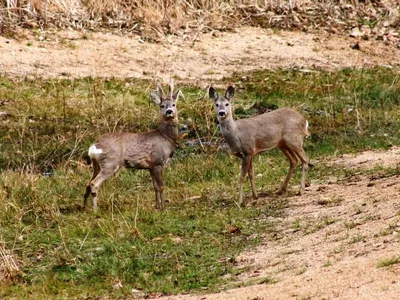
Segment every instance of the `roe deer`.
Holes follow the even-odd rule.
[[[100,187],[103,182],[118,171],[123,166],[128,168],[141,169],[148,169],[151,175],[155,192],[155,208],[164,210],[165,206],[163,192],[163,185],[162,174],[164,166],[168,159],[172,156],[178,136],[178,121],[176,103],[181,93],[179,90],[174,93],[172,80],[169,89],[169,95],[165,95],[160,84],[157,85],[157,91],[152,91],[150,95],[152,99],[160,108],[160,124],[158,129],[146,132],[138,133],[110,133],[102,135],[89,149],[88,153],[93,163],[93,175],[86,188],[84,199],[84,209],[86,208],[89,195],[93,196],[93,209],[97,210],[97,194]]]
[[[284,108],[269,112],[256,116],[244,119],[234,120],[232,115],[231,100],[234,95],[234,88],[230,86],[226,89],[225,96],[219,96],[216,90],[212,87],[209,88],[209,97],[215,102],[218,122],[223,135],[234,155],[238,156],[242,159],[242,163],[239,184],[239,206],[243,201],[243,182],[247,173],[251,182],[252,194],[254,199],[258,198],[254,182],[253,158],[256,154],[278,147],[289,160],[290,166],[288,173],[278,192],[280,194],[286,191],[288,182],[300,160],[302,164],[302,177],[301,181],[300,194],[304,192],[306,179],[306,171],[308,167],[308,158],[303,149],[303,142],[304,136],[309,135],[308,128],[308,122],[300,113],[292,109]]]

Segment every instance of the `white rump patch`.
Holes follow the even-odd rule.
[[[305,133],[306,131],[306,138],[310,136],[311,135],[309,131],[308,132],[309,124],[308,120],[306,120],[306,128]]]
[[[103,150],[101,148],[97,148],[95,144],[91,145],[88,151],[88,156],[89,154],[90,158],[95,158],[99,157],[99,155],[103,153]]]

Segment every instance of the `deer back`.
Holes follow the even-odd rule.
[[[236,134],[240,140],[241,147],[245,152],[255,154],[264,151],[272,149],[278,146],[282,141],[293,139],[303,139],[307,132],[306,127],[306,119],[298,111],[291,109],[284,108],[269,112],[253,117],[235,121],[237,130]]]

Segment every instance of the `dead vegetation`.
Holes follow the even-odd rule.
[[[105,28],[141,34],[143,38],[152,41],[162,40],[167,34],[196,37],[201,32],[234,30],[240,25],[260,26],[266,28],[296,29],[308,32],[317,30],[321,30],[331,33],[348,32],[352,35],[365,39],[374,38],[381,39],[388,43],[399,44],[399,32],[400,22],[398,1],[390,0],[371,1],[345,0],[329,1],[325,0],[313,1],[306,0],[222,1],[196,0],[164,1],[159,0],[125,1],[94,0],[80,1],[52,0],[29,0],[25,1],[11,0],[1,0],[0,5],[0,35],[13,35],[22,27],[44,30],[52,27],[63,28],[100,30]]]
[[[0,243],[0,283],[7,280],[11,280],[11,279],[19,274],[20,270],[18,263],[15,258],[10,251],[5,248],[4,244]]]

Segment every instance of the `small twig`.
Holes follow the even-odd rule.
[[[137,196],[136,199],[136,208],[134,220],[134,227],[136,231],[138,231],[137,226],[137,222],[139,207],[139,201]]]
[[[90,230],[89,231],[86,235],[79,248],[78,252],[81,250],[88,236],[89,236]]]
[[[68,255],[72,256],[69,250],[68,249],[64,239],[64,237],[61,230],[60,226],[58,226],[59,231],[61,239],[65,249],[68,254]]]
[[[7,251],[5,249],[1,244],[0,247],[0,265],[3,265],[8,273],[10,273],[7,275],[10,275],[15,274],[15,273],[20,271],[19,267],[12,255]],[[2,260],[2,264],[1,262]]]
[[[400,215],[398,214],[400,213],[397,213],[388,217],[385,217],[384,220],[392,219],[393,218]]]
[[[291,0],[288,0],[289,7],[289,11],[291,14],[293,10],[292,1]]]
[[[356,112],[357,124],[355,128],[355,129],[360,130],[361,130],[360,117],[358,109],[356,109]]]

